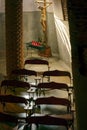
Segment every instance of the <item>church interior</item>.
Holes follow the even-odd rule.
[[[87,4],[81,1],[77,2],[74,0],[25,0],[0,0],[0,130],[63,130],[85,130],[87,127],[86,122],[87,106],[86,93],[87,87],[86,89],[87,79],[86,80],[87,73],[87,61],[86,30],[86,14]]]

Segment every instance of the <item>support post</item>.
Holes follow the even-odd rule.
[[[6,66],[7,76],[9,79],[12,78],[11,73],[12,70],[22,68],[24,67],[24,63],[23,65],[24,60],[23,57],[24,59],[23,44],[23,21],[22,23],[23,19],[22,7],[22,3],[23,5],[22,0],[5,0],[5,12],[6,28]]]

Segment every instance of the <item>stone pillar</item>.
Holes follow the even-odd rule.
[[[76,130],[86,130],[87,128],[87,2],[83,0],[75,1],[77,0],[68,0],[68,4],[67,2],[68,8],[69,22],[70,32],[70,36],[72,51],[72,63],[73,81],[75,93],[76,112],[77,120],[77,125],[78,129]]]
[[[22,5],[22,3],[23,5],[22,0],[5,0],[5,11],[6,27],[6,63],[7,77],[10,78],[11,78],[11,71],[15,69],[22,68],[23,68],[24,64],[23,63],[24,59],[22,58],[24,58],[23,45],[23,23],[22,25],[23,21]]]
[[[43,45],[44,43],[47,47],[48,46],[47,43],[48,45],[47,41],[48,43],[47,38],[47,13],[46,8],[45,8],[44,12],[46,17],[46,22],[45,20],[46,24],[45,22],[46,28],[44,32],[43,30],[43,34],[44,40],[43,43],[44,41]],[[46,0],[44,0],[44,6],[46,7]]]

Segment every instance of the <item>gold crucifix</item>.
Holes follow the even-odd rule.
[[[47,30],[46,17],[46,8],[50,6],[52,3],[53,2],[46,2],[46,0],[42,1],[38,1],[38,0],[35,2],[38,4],[38,8],[41,12],[41,16],[40,20],[42,27],[42,28],[44,35],[44,40],[46,43],[47,39],[47,35],[46,37]],[[43,5],[44,6],[41,6],[41,2]]]

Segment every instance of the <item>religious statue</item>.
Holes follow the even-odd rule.
[[[40,10],[41,14],[40,22],[42,26],[42,28],[43,34],[41,39],[43,40],[41,42],[45,49],[44,50],[39,52],[39,55],[42,56],[48,57],[51,56],[51,49],[49,45],[48,46],[47,32],[47,24],[46,19],[47,21],[46,16],[46,8],[50,6],[52,3],[53,2],[46,2],[46,0],[36,0],[37,6],[38,4],[38,9]]]
[[[52,3],[53,2],[48,2],[44,3],[43,1],[35,1],[38,3],[38,10],[39,8],[41,12],[41,16],[40,21],[42,26],[43,32],[46,32],[46,8],[50,6]],[[42,3],[43,2],[43,6],[40,5],[40,3]]]

